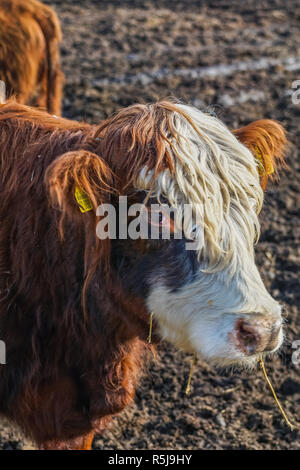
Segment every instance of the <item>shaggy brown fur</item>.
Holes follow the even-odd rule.
[[[61,31],[56,13],[49,7],[36,0],[1,0],[0,5],[0,78],[6,85],[7,97],[15,95],[18,101],[22,103],[40,106],[57,115],[61,115],[62,73],[60,68],[59,51],[59,43],[61,39]]]
[[[145,341],[148,333],[148,319],[143,302],[124,293],[116,279],[112,281],[101,274],[101,261],[105,244],[98,250],[94,227],[96,215],[92,212],[81,214],[74,200],[72,217],[64,227],[64,241],[60,240],[56,215],[61,214],[49,205],[46,187],[44,183],[45,173],[53,161],[57,180],[68,160],[73,170],[69,174],[82,179],[81,184],[86,189],[87,170],[96,184],[92,189],[100,198],[110,198],[110,193],[101,190],[101,180],[110,175],[100,157],[88,151],[96,128],[53,117],[45,113],[13,103],[0,106],[1,185],[0,270],[1,307],[0,322],[1,339],[7,343],[7,364],[0,367],[0,411],[20,425],[27,435],[44,447],[73,447],[77,445],[73,440],[96,428],[101,430],[109,417],[124,408],[133,398],[135,385],[143,365],[143,352],[149,349]],[[81,294],[86,272],[90,267],[95,275],[90,279],[87,297],[87,317],[85,322],[81,306]],[[94,256],[99,262],[98,267],[93,265]]]
[[[167,167],[172,171],[174,162],[164,149],[163,123],[175,108],[174,104],[162,102],[150,106],[135,105],[122,111],[97,127],[54,117],[42,111],[11,102],[0,106],[0,221],[0,331],[7,348],[7,365],[0,365],[0,412],[15,422],[43,448],[87,448],[91,441],[91,431],[103,429],[112,415],[119,412],[133,399],[135,387],[144,364],[145,354],[151,349],[146,341],[149,329],[149,317],[143,297],[127,292],[112,265],[110,241],[98,239],[95,232],[96,220],[95,209],[82,214],[73,195],[76,185],[88,194],[95,208],[102,202],[109,202],[118,194],[130,195],[135,192],[133,185],[134,177],[145,164],[158,172]],[[146,248],[134,242],[128,247],[129,257]]]

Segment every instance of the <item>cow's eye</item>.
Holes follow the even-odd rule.
[[[164,214],[160,212],[159,215],[159,225],[162,226],[169,225],[170,223],[170,219]]]
[[[170,215],[165,210],[162,205],[159,209],[154,209],[150,207],[148,210],[148,217],[149,223],[153,226],[164,227],[169,228],[172,233],[174,230],[174,222]]]

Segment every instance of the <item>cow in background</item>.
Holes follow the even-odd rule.
[[[57,15],[51,8],[36,0],[1,0],[0,5],[0,79],[5,83],[7,96],[15,95],[18,102],[44,108],[49,112],[57,115],[61,115],[61,106],[62,84],[63,77],[60,66],[59,49],[59,44],[61,40],[61,31]]]

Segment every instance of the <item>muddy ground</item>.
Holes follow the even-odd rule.
[[[280,1],[212,1],[203,2],[190,0],[148,1],[87,1],[46,1],[55,8],[61,20],[64,38],[61,49],[63,67],[66,77],[64,96],[64,115],[70,118],[87,120],[95,123],[122,107],[137,102],[145,102],[172,95],[201,108],[213,105],[221,118],[232,128],[263,117],[277,119],[287,128],[291,143],[289,154],[290,171],[282,173],[279,184],[270,186],[266,194],[264,210],[261,215],[262,235],[257,248],[257,262],[264,280],[272,295],[284,305],[286,314],[286,342],[281,354],[266,363],[280,399],[291,419],[300,423],[300,366],[292,363],[292,342],[300,338],[300,283],[300,154],[300,105],[292,100],[292,82],[300,78],[300,3],[292,0]],[[185,389],[191,357],[161,343],[159,360],[151,365],[149,374],[136,394],[135,404],[116,418],[104,436],[96,436],[93,449],[300,449],[300,431],[290,431],[279,414],[260,371],[235,375],[218,371],[199,360],[193,377],[191,394],[186,398]],[[3,420],[0,424],[0,448],[8,449],[33,447]]]

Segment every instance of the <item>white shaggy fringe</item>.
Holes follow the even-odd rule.
[[[180,227],[185,204],[192,205],[193,223],[185,220],[185,236],[192,238],[192,234],[186,232],[186,227],[193,227],[197,224],[196,240],[200,240],[197,255],[206,261],[208,271],[218,271],[230,266],[230,271],[233,276],[237,265],[237,256],[243,259],[243,251],[247,250],[246,260],[253,251],[253,245],[259,238],[260,228],[258,217],[263,201],[263,192],[260,185],[256,160],[250,151],[236,139],[230,131],[220,120],[193,107],[177,103],[178,112],[172,113],[171,119],[174,138],[167,128],[165,133],[169,141],[168,146],[175,162],[175,174],[171,175],[169,170],[162,171],[156,178],[151,196],[156,196],[159,201],[165,197],[176,211],[176,221]],[[149,191],[153,186],[153,172],[145,168],[140,174],[135,184],[138,189]],[[202,235],[204,230],[204,245]]]

